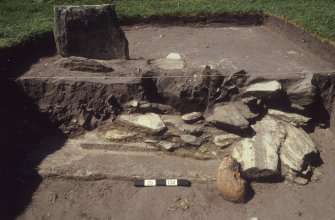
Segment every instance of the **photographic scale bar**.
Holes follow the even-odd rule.
[[[191,186],[191,182],[189,180],[185,179],[147,179],[145,180],[135,180],[134,182],[134,186],[137,187],[146,187],[163,186],[178,186],[189,187]]]

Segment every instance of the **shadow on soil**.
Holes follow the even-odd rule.
[[[10,219],[14,219],[21,214],[30,203],[33,194],[43,179],[37,173],[36,168],[45,157],[60,148],[63,144],[66,138],[54,125],[46,114],[41,113],[30,97],[28,97],[22,89],[19,82],[14,79],[19,76],[41,57],[52,55],[55,53],[55,47],[53,41],[52,34],[47,34],[46,36],[42,36],[38,39],[20,44],[13,48],[8,48],[0,49],[0,101],[1,105],[0,110],[0,193],[0,219],[5,220]],[[35,149],[39,141],[46,135],[58,135],[58,141],[51,146],[43,150],[39,157],[34,159],[30,165],[33,171],[25,176],[21,174],[22,162],[26,159],[27,155]]]

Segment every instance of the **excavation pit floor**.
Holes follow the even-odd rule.
[[[318,129],[310,135],[318,145],[324,164],[318,168],[317,173],[308,185],[300,186],[286,182],[274,183],[253,183],[252,186],[255,193],[249,202],[245,204],[233,204],[222,199],[218,194],[215,187],[215,175],[219,160],[206,161],[175,157],[167,154],[121,152],[115,152],[91,149],[79,149],[70,142],[54,153],[46,157],[36,169],[43,180],[33,195],[31,203],[18,219],[34,219],[47,217],[51,219],[167,219],[249,219],[254,216],[263,219],[333,219],[335,215],[335,179],[332,174],[335,168],[334,155],[334,137],[329,129]],[[192,187],[157,187],[135,188],[131,180],[145,178],[158,178],[189,178],[192,182]],[[44,143],[43,149],[47,148],[48,142]],[[38,159],[40,152],[34,154]]]
[[[72,139],[58,147],[56,151],[50,150],[51,154],[45,154],[44,150],[48,151],[48,141],[29,157],[34,167],[25,166],[23,170],[26,179],[31,175],[36,175],[41,179],[32,192],[23,190],[22,195],[31,199],[18,219],[185,219],[249,219],[254,216],[263,219],[335,219],[335,179],[332,175],[335,169],[334,154],[334,137],[330,130],[317,128],[309,135],[318,146],[324,163],[318,168],[314,179],[306,187],[285,182],[273,183],[252,183],[255,195],[245,204],[233,204],[221,199],[215,188],[215,175],[220,159],[198,160],[191,158],[184,158],[160,152],[145,152],[141,153],[108,151],[101,149],[84,149],[75,145]],[[67,100],[67,87],[60,84],[60,79],[66,83],[73,81],[79,82],[74,86],[70,83],[69,90],[75,87],[78,94],[86,94],[88,90],[81,86],[81,82],[117,85],[106,92],[122,91],[126,93],[132,92],[136,95],[136,91],[127,87],[138,87],[142,75],[139,70],[148,70],[148,61],[166,57],[170,53],[177,53],[181,55],[186,64],[186,69],[197,68],[206,65],[219,68],[228,74],[234,73],[243,69],[251,76],[262,77],[270,79],[300,77],[308,73],[335,73],[335,63],[327,58],[327,53],[310,48],[308,42],[304,37],[279,30],[275,26],[266,24],[261,26],[225,27],[213,25],[188,27],[174,26],[164,27],[142,26],[123,27],[128,40],[131,61],[103,61],[106,65],[111,67],[116,71],[100,73],[94,73],[82,71],[73,71],[55,66],[55,62],[62,58],[58,55],[41,59],[17,79],[26,81],[25,88],[31,87],[31,94],[38,90],[42,80],[45,97],[51,97],[58,92],[66,94],[62,98],[51,103],[46,103],[44,111],[51,105],[71,104],[71,98],[77,102],[75,95]],[[189,178],[193,183],[190,188],[176,187],[135,188],[131,180],[143,178]],[[92,92],[93,100],[101,98],[99,91],[102,87],[97,86]],[[55,84],[56,90],[49,89]]]

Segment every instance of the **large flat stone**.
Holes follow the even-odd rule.
[[[215,107],[213,113],[205,119],[209,122],[220,128],[224,129],[228,131],[233,130],[243,130],[248,128],[249,127],[249,123],[245,117],[243,115],[240,110],[233,105],[227,104],[228,105],[219,106]]]
[[[124,33],[119,26],[116,13],[113,5],[104,5],[78,6],[54,6],[54,32],[56,44],[58,51],[61,55],[66,57],[71,56],[77,56],[96,59],[129,59],[128,42]]]
[[[203,133],[204,127],[201,125],[193,125],[187,124],[182,120],[180,116],[176,115],[164,115],[163,114],[162,119],[166,125],[170,126],[182,133],[186,134],[195,135],[200,135]]]
[[[93,72],[102,72],[104,73],[113,71],[113,68],[107,66],[96,60],[89,59],[81,57],[76,57],[72,56],[67,58],[62,58],[54,63],[56,65],[62,68],[66,68],[72,71],[76,71]]]
[[[242,169],[246,175],[250,178],[259,178],[275,176],[280,174],[279,167],[279,158],[278,154],[281,145],[285,138],[286,133],[284,127],[282,126],[275,120],[269,116],[265,116],[262,120],[256,123],[252,128],[256,131],[256,135],[252,138],[248,138],[244,139],[240,142],[234,145],[232,155],[241,165]]]
[[[291,123],[296,126],[306,126],[311,119],[312,118],[305,117],[305,116],[294,113],[290,113],[277,110],[273,109],[269,109],[268,112],[268,114],[274,117],[287,122]]]
[[[127,123],[131,125],[141,127],[147,129],[152,132],[155,133],[159,133],[166,130],[166,127],[164,123],[161,119],[160,116],[154,113],[148,113],[144,114],[139,114],[121,115],[118,119],[120,122]]]
[[[249,85],[246,89],[244,93],[244,96],[248,96],[263,97],[270,96],[275,94],[281,90],[282,88],[281,84],[277,81],[273,80],[275,81],[261,82]]]
[[[286,138],[281,147],[280,153],[280,157],[282,164],[287,166],[291,169],[296,172],[301,172],[305,171],[310,163],[308,156],[314,153],[314,154],[318,153],[315,145],[306,132],[291,125],[287,123],[284,124],[287,134]]]

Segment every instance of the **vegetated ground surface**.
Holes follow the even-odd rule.
[[[173,16],[209,16],[217,14],[228,13],[232,14],[251,13],[260,13],[271,14],[285,19],[313,33],[323,39],[330,41],[335,41],[335,2],[332,0],[307,1],[301,0],[280,0],[276,1],[260,0],[114,0],[85,0],[81,1],[73,0],[44,0],[40,1],[32,0],[2,0],[0,3],[0,48],[11,46],[30,38],[34,38],[40,34],[52,31],[53,13],[53,5],[62,4],[92,4],[111,3],[115,4],[117,13],[121,21],[131,18],[144,18],[152,16],[170,17]]]
[[[78,152],[67,151],[63,141],[59,139],[59,146],[48,151],[45,142],[37,152],[38,162],[30,164],[34,169],[30,175],[19,178],[20,184],[12,186],[7,203],[3,205],[6,216],[22,219],[221,219],[249,219],[254,216],[263,219],[335,219],[335,179],[332,174],[335,169],[334,154],[334,136],[329,129],[316,128],[310,135],[320,151],[323,162],[308,185],[300,186],[286,182],[272,183],[253,183],[254,194],[246,204],[233,204],[222,199],[216,191],[214,177],[220,160],[204,161],[166,155],[138,154],[130,153],[116,154],[95,149],[78,150]],[[124,28],[130,45],[130,55],[134,62],[146,63],[146,59],[155,59],[164,57],[171,52],[181,53],[188,67],[220,63],[233,72],[243,68],[254,77],[279,78],[292,77],[293,72],[331,72],[335,66],[331,60],[323,59],[325,54],[314,53],[299,37],[275,31],[275,25],[245,27],[166,27],[136,26]],[[103,73],[101,77],[83,79],[82,76],[100,76],[96,73],[93,74],[54,68],[52,63],[60,58],[60,56],[43,57],[20,77],[61,77],[52,79],[55,83],[63,77],[69,77],[75,81],[87,81],[98,83],[103,81],[113,83],[113,78]],[[204,182],[195,181],[191,187],[163,187],[135,188],[132,182],[118,176],[113,176],[113,171],[120,171],[131,179],[137,174],[144,177],[159,173],[166,175],[186,174],[179,177],[186,177],[195,174],[200,181],[207,175]],[[85,169],[97,174],[111,173],[111,178],[98,177],[91,179],[84,179],[77,176]],[[82,154],[87,155],[82,159]],[[39,175],[44,171],[44,176]],[[277,40],[273,41],[275,35]],[[47,151],[44,155],[43,149]]]

